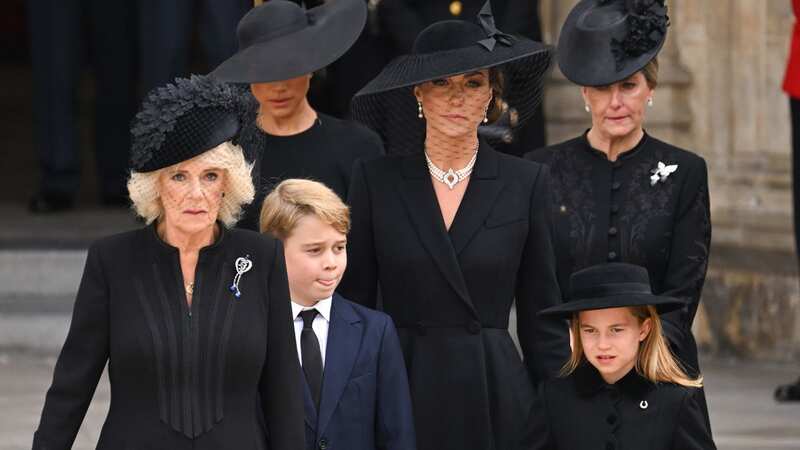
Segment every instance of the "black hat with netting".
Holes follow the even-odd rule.
[[[475,21],[451,20],[437,22],[424,29],[416,39],[411,54],[398,57],[389,63],[382,72],[355,95],[351,105],[353,117],[376,131],[383,138],[388,154],[410,154],[423,152],[426,126],[413,91],[415,87],[426,82],[487,69],[499,73],[500,89],[495,95],[489,111],[489,116],[498,117],[498,121],[486,123],[479,127],[479,133],[492,143],[509,140],[508,134],[533,116],[542,98],[542,82],[552,60],[552,47],[523,37],[513,36],[503,33],[495,27],[490,5],[488,0]]]

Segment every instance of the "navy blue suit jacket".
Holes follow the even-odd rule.
[[[319,412],[317,411],[306,382],[304,397],[306,416],[306,448],[321,450],[416,450],[416,443],[407,374],[399,341],[392,319],[386,314],[355,304],[334,293],[328,335]]]

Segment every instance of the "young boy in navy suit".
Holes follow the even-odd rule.
[[[352,303],[334,292],[347,266],[346,242],[350,224],[348,208],[334,192],[321,183],[309,180],[289,179],[280,183],[264,200],[260,216],[260,231],[274,235],[283,242],[288,276],[298,353],[306,386],[304,396],[306,415],[306,449],[331,450],[412,450],[416,448],[411,403],[406,371],[396,330],[389,315]]]

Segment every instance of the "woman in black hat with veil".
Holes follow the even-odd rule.
[[[658,72],[657,55],[665,40],[669,21],[664,0],[582,0],[572,10],[562,28],[558,45],[558,63],[563,74],[580,88],[592,126],[588,131],[575,138],[528,154],[526,158],[549,165],[550,170],[551,216],[554,222],[558,275],[562,288],[568,284],[570,273],[601,262],[628,262],[647,268],[655,294],[686,299],[687,306],[663,315],[664,330],[675,354],[691,376],[699,373],[697,349],[691,328],[698,307],[707,269],[711,232],[707,167],[702,157],[659,140],[644,131],[643,123],[647,109],[653,105]]]
[[[478,450],[520,448],[530,436],[526,428],[533,404],[535,383],[555,375],[568,356],[567,328],[560,322],[536,318],[537,311],[560,302],[550,237],[547,172],[544,166],[494,151],[490,142],[478,138],[478,126],[490,122],[503,102],[516,109],[524,122],[540,100],[541,81],[550,60],[550,49],[542,44],[505,34],[495,28],[488,1],[476,21],[442,21],[427,27],[417,38],[412,54],[394,60],[352,100],[354,117],[366,123],[384,137],[388,156],[355,164],[349,196],[353,224],[348,243],[348,269],[340,290],[349,298],[374,308],[379,286],[384,311],[393,316],[406,360],[414,410],[419,450],[473,449]],[[523,363],[508,332],[510,310],[515,299]]]
[[[256,197],[246,210],[239,226],[257,231],[260,206],[266,194],[284,178],[310,178],[324,183],[341,197],[346,198],[354,160],[382,155],[383,148],[379,138],[364,126],[351,121],[341,120],[315,111],[307,98],[311,78],[314,72],[324,68],[343,55],[357,39],[366,21],[366,6],[363,0],[333,0],[307,10],[288,0],[271,0],[249,11],[241,20],[237,30],[240,50],[210,74],[221,81],[248,85],[253,99],[254,118],[242,129],[240,143],[249,159],[255,161],[253,177],[256,188]]]

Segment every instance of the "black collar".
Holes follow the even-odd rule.
[[[649,136],[645,130],[641,139],[633,148],[620,154],[617,159],[617,162],[621,163],[628,159],[629,159],[638,154],[641,149],[645,147],[645,143],[649,140]],[[588,135],[589,129],[587,129],[580,138],[580,142],[582,143],[585,150],[594,156],[601,158],[605,161],[609,161],[606,153],[591,146],[591,145],[588,139]]]
[[[591,396],[596,394],[603,390],[617,390],[630,397],[637,400],[641,399],[647,392],[655,388],[655,384],[639,374],[635,368],[630,371],[621,379],[612,385],[605,382],[597,370],[590,364],[584,361],[573,373],[573,377],[578,393],[583,396]]]

